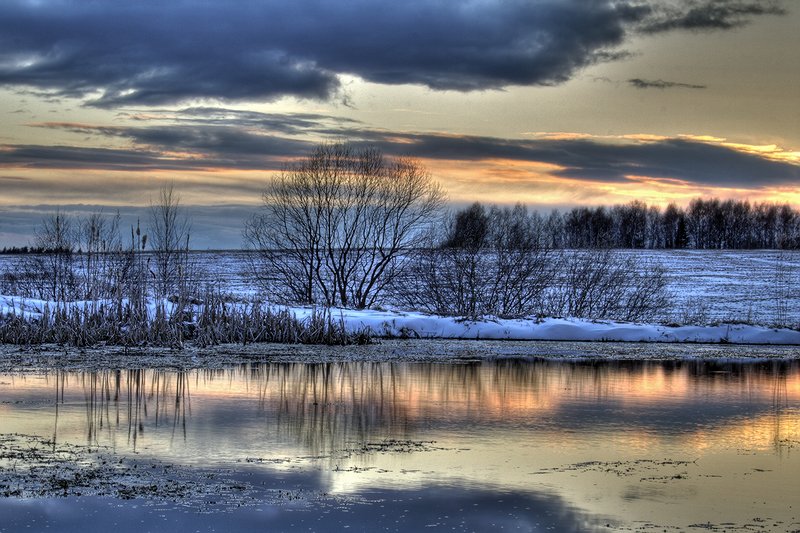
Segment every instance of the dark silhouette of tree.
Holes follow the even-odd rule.
[[[288,167],[268,184],[263,195],[263,210],[250,220],[245,229],[245,239],[258,253],[252,272],[280,300],[360,308],[370,307],[380,299],[389,283],[400,274],[411,259],[409,252],[420,246],[426,229],[431,225],[443,202],[443,193],[424,168],[416,161],[405,158],[388,158],[375,148],[359,148],[345,144],[323,144],[316,147],[308,157]]]
[[[717,198],[695,198],[684,209],[671,202],[663,210],[640,201],[609,207],[575,207],[564,214],[554,211],[550,213],[543,228],[545,239],[553,248],[644,248],[747,249],[755,248],[774,249],[794,249],[800,247],[800,212],[788,204],[761,203],[751,204],[745,200],[721,200]]]
[[[455,220],[451,234],[447,240],[443,245],[444,247],[477,250],[481,249],[484,245],[489,232],[489,218],[482,204],[476,202],[469,207],[456,213]]]
[[[411,281],[398,287],[399,299],[408,306],[437,313],[475,318],[484,315],[493,315],[505,317],[530,315],[541,311],[543,293],[555,277],[558,267],[558,257],[548,245],[544,229],[547,223],[536,213],[529,212],[525,206],[518,204],[512,208],[494,206],[487,210],[482,204],[476,203],[452,215],[442,237],[433,236],[428,248],[415,262],[409,273]]]

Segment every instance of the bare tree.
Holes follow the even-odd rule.
[[[122,284],[126,269],[119,233],[119,215],[107,216],[100,213],[92,213],[82,217],[74,217],[58,212],[44,218],[35,231],[34,248],[38,253],[24,256],[14,264],[13,270],[4,274],[5,283],[14,285],[14,291],[24,296],[45,299],[61,303],[76,299],[96,300],[117,294]]]
[[[541,299],[546,288],[551,284],[560,265],[560,254],[555,254],[542,237],[544,222],[537,213],[529,213],[526,207],[520,203],[512,208],[494,208],[490,211],[491,227],[490,240],[491,250],[495,260],[494,274],[489,291],[490,298],[488,306],[494,314],[504,317],[517,317],[542,312]]]
[[[3,291],[26,297],[62,302],[75,298],[79,290],[79,285],[75,270],[75,258],[77,247],[75,243],[76,233],[72,218],[59,211],[42,219],[41,225],[34,229],[33,253],[20,256],[2,275]]]
[[[26,260],[19,270],[34,287],[33,295],[49,300],[64,302],[74,298],[77,294],[77,280],[74,269],[74,264],[76,248],[76,236],[73,222],[70,217],[59,211],[43,219],[41,225],[35,230],[34,237],[35,246],[43,253]]]
[[[121,286],[124,269],[124,257],[119,230],[120,217],[118,213],[114,216],[107,216],[101,213],[92,213],[78,220],[75,240],[80,251],[77,255],[77,261],[81,276],[81,292],[84,298],[90,300],[109,297]]]
[[[297,302],[365,308],[374,305],[383,295],[387,286],[408,262],[407,251],[415,247],[443,201],[441,189],[419,163],[410,159],[385,157],[375,148],[358,149],[348,144],[324,144],[316,147],[308,157],[284,170],[269,183],[263,195],[263,209],[248,222],[244,233],[247,243],[259,253],[254,273],[280,298]]]
[[[156,295],[162,297],[170,296],[177,292],[183,292],[188,278],[188,257],[190,233],[190,222],[180,205],[180,195],[174,191],[174,183],[160,187],[158,200],[151,202],[149,216],[149,243],[152,251],[153,263],[151,268],[154,278]]]
[[[546,223],[537,213],[530,213],[521,203],[512,208],[493,207],[487,211],[481,203],[476,203],[452,216],[442,225],[450,228],[446,235],[432,236],[430,245],[422,252],[412,268],[413,281],[398,288],[398,297],[405,305],[436,313],[476,318],[485,315],[495,315],[503,317],[520,317],[540,312],[542,295],[554,278],[560,260],[542,234]]]

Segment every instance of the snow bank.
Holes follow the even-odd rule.
[[[6,296],[0,295],[0,317],[12,314],[29,319],[40,319],[45,308],[47,303],[43,300],[27,299],[15,296]]]
[[[333,320],[342,320],[350,331],[366,330],[376,336],[436,339],[531,340],[566,341],[599,341],[692,343],[771,344],[800,345],[800,331],[739,324],[725,324],[713,326],[686,326],[674,327],[650,324],[640,324],[570,318],[522,319],[502,319],[490,317],[477,321],[411,312],[339,309],[331,309]],[[37,320],[48,306],[46,301],[0,295],[0,315],[14,314]],[[299,319],[307,318],[312,314],[313,308],[289,308]],[[82,308],[90,302],[75,302],[71,304]],[[152,302],[148,307],[152,317],[155,313],[155,306]],[[164,305],[168,313],[173,305],[165,301]]]
[[[726,324],[714,326],[687,326],[673,327],[660,325],[627,323],[610,321],[595,321],[571,318],[521,319],[502,319],[489,317],[483,320],[473,321],[414,312],[407,312],[337,309],[331,311],[334,318],[343,320],[349,330],[367,329],[376,336],[427,338],[506,340],[592,341],[725,343],[740,344],[783,344],[800,345],[800,331],[736,324]],[[298,317],[304,317],[312,312],[308,309],[293,309]]]

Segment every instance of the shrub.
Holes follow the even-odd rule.
[[[429,246],[419,252],[404,284],[397,286],[397,296],[404,305],[440,314],[470,317],[493,315],[504,317],[518,317],[535,313],[541,309],[542,295],[555,276],[559,262],[558,255],[540,239],[542,220],[537,214],[530,214],[522,204],[511,208],[492,207],[488,212],[481,204],[477,203],[449,218],[446,235],[429,237]]]
[[[657,264],[640,264],[635,257],[607,249],[577,250],[565,256],[559,282],[550,292],[546,310],[549,314],[554,315],[596,319],[611,319],[627,321],[648,321],[665,318],[670,302],[670,296],[667,290],[667,281],[665,269]]]

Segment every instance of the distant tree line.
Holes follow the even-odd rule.
[[[68,250],[55,250],[48,248],[36,246],[13,246],[11,247],[3,247],[0,251],[0,255],[14,255],[37,254],[68,252]]]
[[[672,203],[663,209],[638,201],[610,207],[576,207],[563,213],[556,211],[545,217],[539,217],[542,230],[552,246],[556,248],[707,249],[800,249],[800,212],[788,204],[781,204],[769,202],[751,203],[745,200],[729,200],[696,198],[685,208]]]

